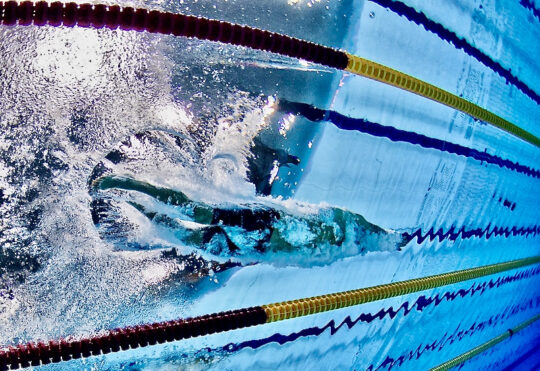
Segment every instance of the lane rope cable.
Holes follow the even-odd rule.
[[[500,343],[510,337],[514,334],[524,329],[540,319],[540,314],[535,316],[513,328],[509,329],[502,334],[470,350],[450,360],[431,369],[430,371],[446,371],[451,369],[460,365],[466,361],[474,357]]]
[[[15,369],[22,367],[37,366],[104,354],[169,342],[238,329],[326,312],[435,288],[540,263],[540,255],[527,258],[408,280],[359,289],[271,304],[217,313],[196,317],[115,329],[86,338],[53,340],[48,342],[28,343],[0,349],[0,370]]]
[[[54,2],[24,2],[8,1],[0,3],[0,24],[8,26],[46,26],[85,27],[130,30],[168,35],[180,36],[224,43],[270,52],[299,59],[352,73],[378,81],[427,98],[467,114],[474,118],[488,123],[540,148],[540,138],[483,108],[456,95],[416,78],[388,67],[342,51],[285,35],[242,25],[201,17],[130,7],[110,6],[103,4],[85,4]]]

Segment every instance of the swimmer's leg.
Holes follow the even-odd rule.
[[[201,246],[207,246],[212,240],[216,236],[222,236],[225,240],[230,253],[233,253],[241,249],[230,239],[230,238],[226,232],[225,232],[221,226],[215,225],[205,227],[200,231],[203,233],[202,238],[202,242]]]
[[[130,201],[128,203],[135,208],[153,222],[176,232],[176,237],[178,238],[187,245],[202,248],[210,243],[214,237],[222,237],[225,241],[230,254],[240,250],[240,249],[230,238],[221,226],[213,224],[207,225],[194,222],[192,223],[188,223],[174,219],[164,214],[159,214],[153,211],[149,211],[143,206],[134,202]]]

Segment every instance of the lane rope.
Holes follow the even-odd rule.
[[[211,314],[197,317],[115,329],[88,338],[52,340],[46,343],[41,342],[21,344],[17,346],[0,349],[0,370],[15,369],[22,367],[37,366],[104,354],[196,337],[315,314],[417,292],[448,285],[527,266],[540,263],[540,255],[522,259],[436,275],[354,290],[253,307]]]
[[[493,347],[498,344],[510,337],[514,334],[524,329],[540,319],[540,314],[533,317],[517,326],[513,328],[509,329],[502,334],[460,355],[450,360],[431,369],[431,371],[446,371],[450,369],[460,365],[466,361]]]
[[[22,2],[8,1],[0,3],[0,24],[11,26],[20,25],[82,27],[103,28],[142,31],[167,35],[181,36],[241,46],[257,50],[261,50],[299,59],[352,73],[378,81],[427,98],[465,113],[474,118],[488,123],[540,148],[540,139],[531,133],[479,106],[433,85],[388,67],[342,51],[296,38],[247,26],[216,20],[193,16],[132,7],[108,6],[104,4],[84,4],[55,2],[49,3],[43,1],[35,3],[28,1]]]
[[[540,139],[523,129],[479,106],[433,85],[398,71],[385,66],[354,55],[347,54],[348,60],[347,71],[399,88],[424,97],[465,113],[472,117],[491,124],[496,127],[539,147],[540,145]]]
[[[452,284],[521,267],[540,262],[540,256],[463,270],[415,279],[387,284],[380,285],[367,288],[296,300],[261,306],[266,313],[268,323],[334,310],[412,293]]]

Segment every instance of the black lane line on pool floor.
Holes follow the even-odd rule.
[[[312,336],[319,336],[329,329],[331,335],[335,335],[342,327],[346,326],[351,329],[360,322],[370,323],[376,320],[381,320],[388,316],[392,320],[402,311],[404,316],[409,315],[411,311],[415,310],[421,312],[432,305],[436,307],[444,300],[449,302],[454,300],[459,297],[462,298],[469,295],[474,297],[477,293],[481,295],[487,290],[500,287],[507,284],[520,281],[534,277],[540,274],[540,265],[538,267],[527,269],[509,276],[501,277],[480,283],[473,283],[469,289],[462,289],[455,291],[450,291],[430,297],[422,295],[411,305],[408,301],[404,302],[396,311],[393,307],[383,308],[375,314],[369,313],[362,313],[354,320],[348,315],[338,326],[333,319],[322,327],[314,327],[308,328],[286,335],[277,333],[265,338],[250,340],[239,343],[231,343],[219,348],[206,348],[201,350],[201,353],[214,352],[236,352],[246,348],[257,349],[269,343],[276,343],[282,345],[295,341],[300,338]]]
[[[442,25],[428,18],[425,14],[414,9],[399,1],[387,0],[368,0],[390,10],[395,13],[422,27],[426,30],[436,35],[441,39],[448,42],[458,49],[462,50],[467,54],[480,62],[506,80],[506,82],[515,86],[537,104],[540,104],[540,96],[533,90],[512,73],[510,69],[505,68],[486,54],[455,33],[449,30]],[[537,11],[533,14],[537,15]]]
[[[540,10],[535,7],[534,2],[533,0],[520,0],[520,5],[527,9],[528,10],[536,17],[539,22],[540,20]]]
[[[439,339],[427,344],[420,344],[412,350],[403,352],[402,355],[395,358],[388,356],[375,370],[387,367],[400,366],[407,361],[420,358],[428,352],[435,351],[441,351],[447,345],[461,340],[467,336],[472,337],[476,332],[481,332],[488,328],[493,328],[501,322],[521,313],[531,309],[537,309],[540,305],[540,296],[535,299],[531,299],[525,302],[509,306],[501,312],[491,316],[486,320],[479,322],[475,322],[468,328],[459,328],[459,324],[453,333],[446,333]],[[354,322],[348,317],[337,327],[334,320],[330,321],[327,325],[320,328],[309,328],[289,335],[277,334],[264,339],[248,341],[237,344],[230,343],[223,347],[215,348],[204,348],[192,353],[185,353],[178,356],[185,359],[205,356],[209,354],[232,353],[239,351],[245,348],[251,348],[255,349],[273,342],[282,345],[307,336],[319,336],[329,329],[331,336],[334,336],[339,329],[346,325],[350,331],[358,322],[370,322],[378,317],[383,320],[384,316],[380,317],[381,314],[386,314],[384,309],[374,315],[370,313],[362,313]],[[262,344],[255,348],[251,347],[257,342],[262,340],[271,340]],[[407,307],[404,316],[405,316],[412,310]],[[372,370],[376,366],[372,364],[367,368]],[[395,318],[393,316],[391,312],[390,317]]]
[[[395,366],[401,366],[407,361],[419,358],[427,352],[440,351],[445,347],[447,343],[451,344],[457,341],[461,341],[466,336],[472,337],[475,333],[484,331],[487,328],[494,328],[499,324],[519,313],[533,309],[537,309],[540,305],[540,296],[535,299],[531,299],[527,302],[510,306],[501,312],[491,316],[486,320],[479,322],[475,322],[467,329],[460,329],[459,327],[451,334],[446,333],[439,339],[427,344],[420,344],[412,350],[402,353],[402,355],[395,358],[389,356],[376,367],[372,364],[366,370],[392,369]]]
[[[387,126],[364,119],[349,117],[335,111],[321,109],[305,103],[295,102],[284,100],[278,100],[278,109],[302,116],[307,119],[314,122],[328,121],[333,123],[339,129],[351,131],[357,131],[377,137],[383,137],[395,142],[404,142],[420,146],[427,149],[433,149],[470,158],[491,164],[517,172],[538,179],[540,178],[540,170],[535,169],[506,159],[457,144],[412,132],[401,130],[391,126]]]
[[[440,242],[447,239],[451,241],[455,241],[459,238],[463,239],[467,239],[475,237],[480,238],[485,237],[487,241],[492,237],[504,236],[506,239],[510,236],[522,236],[526,237],[531,236],[537,236],[540,232],[540,226],[524,227],[519,228],[517,227],[496,227],[491,228],[489,224],[485,229],[479,228],[467,230],[463,227],[457,229],[453,226],[445,233],[441,227],[435,233],[433,227],[423,234],[421,229],[418,229],[411,234],[405,232],[404,235],[407,239],[417,238],[417,243],[421,245],[427,238],[431,241],[438,237]]]

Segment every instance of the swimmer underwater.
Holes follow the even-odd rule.
[[[110,175],[101,177],[93,181],[92,188],[93,197],[92,210],[93,221],[99,229],[110,212],[110,203],[106,201],[106,197],[122,199],[131,207],[153,224],[165,228],[173,233],[175,240],[184,245],[190,246],[210,254],[214,257],[237,258],[241,261],[251,263],[269,259],[265,256],[285,255],[291,264],[301,264],[301,260],[329,263],[337,259],[363,253],[369,250],[393,250],[401,248],[407,241],[401,234],[383,229],[366,221],[361,215],[335,207],[321,207],[315,212],[300,214],[287,210],[281,205],[272,206],[260,203],[254,203],[222,206],[218,205],[211,205],[189,199],[183,192],[157,186],[125,176]],[[172,206],[175,210],[174,214],[162,212],[163,206]]]

